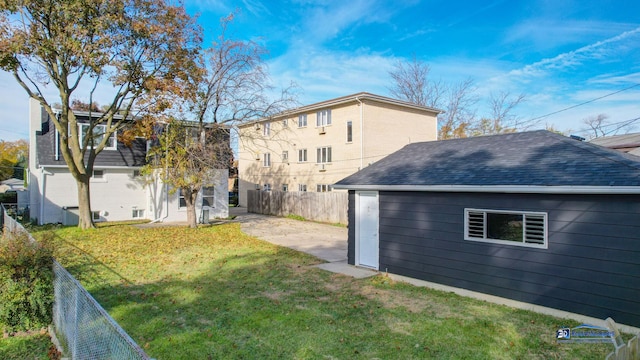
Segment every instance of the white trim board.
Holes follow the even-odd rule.
[[[494,185],[346,185],[334,184],[333,188],[338,189],[362,191],[401,191],[405,192],[409,191],[422,192],[467,192],[490,193],[516,193],[549,194],[640,194],[640,186],[548,186]]]

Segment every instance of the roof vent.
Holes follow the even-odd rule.
[[[570,138],[578,141],[584,141],[587,140],[583,137],[576,135],[570,135]]]

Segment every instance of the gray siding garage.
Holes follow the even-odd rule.
[[[611,317],[621,324],[640,326],[640,159],[543,131],[477,138],[413,144],[336,184],[337,188],[349,189],[349,236],[348,259],[350,264],[370,267],[396,274],[599,318]],[[372,225],[362,219],[367,213],[376,215],[377,223]],[[530,155],[543,152],[550,146],[555,150],[546,157]],[[378,247],[373,253],[370,246]]]

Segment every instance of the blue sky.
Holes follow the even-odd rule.
[[[234,11],[238,13],[228,32],[233,38],[257,41],[270,51],[267,60],[273,84],[282,88],[295,81],[301,91],[299,102],[307,104],[362,91],[388,96],[390,83],[388,72],[397,61],[409,59],[414,56],[430,65],[432,79],[453,83],[472,77],[477,87],[478,115],[489,114],[485,104],[492,93],[525,94],[528,100],[514,111],[523,120],[533,119],[583,103],[589,103],[539,119],[533,128],[543,128],[547,123],[560,130],[576,133],[586,128],[582,119],[604,113],[612,124],[640,117],[640,84],[640,63],[640,4],[637,0],[597,1],[399,1],[352,0],[348,1],[258,1],[185,0],[187,11],[198,15],[208,43],[217,36],[220,18]],[[8,74],[2,72],[0,95],[0,139],[27,138],[27,98]]]

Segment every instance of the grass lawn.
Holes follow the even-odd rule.
[[[0,359],[7,360],[44,359],[42,360],[49,359],[48,352],[52,344],[48,334],[41,334],[37,333],[34,334],[3,338],[0,339]]]
[[[492,304],[447,293],[393,282],[384,275],[358,280],[308,266],[321,262],[314,257],[264,242],[241,233],[238,223],[194,229],[166,227],[141,229],[128,225],[108,225],[84,233],[74,228],[55,229],[58,244],[57,257],[84,285],[150,356],[159,359],[224,359],[228,358],[307,359],[411,359],[434,358],[469,359],[602,359],[614,348],[609,344],[557,344],[554,337],[558,327],[579,325],[574,322]]]

